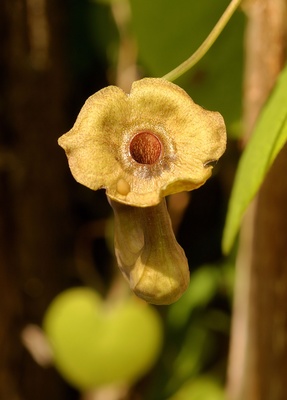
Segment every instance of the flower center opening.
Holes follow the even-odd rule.
[[[135,135],[132,140],[130,144],[130,153],[133,159],[137,162],[141,164],[154,164],[159,158],[161,154],[161,148],[162,148],[160,140],[153,134],[149,132],[142,132]]]

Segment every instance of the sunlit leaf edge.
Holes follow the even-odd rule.
[[[229,203],[228,211],[223,236],[222,247],[225,254],[229,253],[231,249],[239,229],[242,218],[247,208],[259,189],[266,175],[274,160],[286,142],[287,138],[287,67],[284,68],[279,77],[276,85],[259,118],[252,136],[240,160],[237,171]]]

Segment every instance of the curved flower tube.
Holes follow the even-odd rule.
[[[174,238],[164,200],[165,196],[182,191],[197,189],[211,176],[213,165],[225,151],[226,143],[226,133],[224,121],[220,113],[208,111],[195,104],[185,91],[176,85],[160,78],[146,78],[133,83],[130,94],[126,94],[119,87],[110,86],[97,92],[86,101],[72,129],[59,139],[59,144],[65,149],[72,174],[78,182],[94,190],[104,188],[114,211],[116,220],[115,235],[116,253],[119,265],[135,293],[149,302],[157,304],[167,304],[176,300],[186,289],[189,279],[188,266],[183,251]]]
[[[160,305],[174,303],[188,287],[189,279],[189,271],[187,259],[183,250],[175,239],[166,205],[165,200],[161,201],[158,205],[144,208],[127,206],[115,201],[111,200],[110,203],[113,209],[115,217],[115,252],[117,259],[118,265],[123,274],[129,282],[131,288],[137,296],[142,298],[148,302]]]

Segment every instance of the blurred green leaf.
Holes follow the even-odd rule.
[[[117,53],[118,43],[118,32],[110,9],[107,5],[101,4],[88,0],[71,0],[69,8],[69,40],[67,44],[69,46],[70,68],[74,69],[74,72],[86,74],[89,69],[94,66],[97,60],[97,65],[102,65],[104,67],[113,63]],[[94,71],[95,75],[99,71]]]
[[[198,270],[191,274],[189,287],[181,299],[169,307],[168,321],[173,327],[179,328],[185,325],[192,311],[197,307],[204,307],[214,296],[217,290],[220,277],[220,270],[216,267],[207,265],[199,268]]]
[[[139,52],[139,60],[149,76],[162,76],[186,59],[195,51],[208,35],[229,3],[229,0],[203,0],[199,2],[187,0],[170,1],[162,0],[131,0],[132,14],[134,31],[138,42]],[[196,102],[209,109],[221,111],[228,126],[229,134],[237,136],[240,132],[241,106],[243,58],[243,36],[245,19],[243,13],[237,11],[219,38],[204,58],[188,73],[176,82],[187,91]]]
[[[201,325],[201,318],[193,325],[191,325],[186,329],[183,337],[181,346],[176,358],[173,363],[166,389],[166,393],[173,393],[187,381],[192,377],[198,376],[204,368],[210,361],[211,354],[213,354],[216,347],[216,340],[213,332],[200,325]]]
[[[45,314],[43,322],[43,328],[52,347],[55,365],[63,377],[72,385],[82,391],[117,383],[131,383],[143,376],[154,364],[160,352],[163,336],[161,320],[158,314],[154,308],[137,300],[133,297],[105,302],[95,290],[85,287],[75,287],[61,293],[53,300]]]
[[[237,171],[230,200],[223,238],[223,250],[226,254],[230,251],[240,226],[243,215],[247,207],[259,189],[268,171],[274,160],[286,142],[287,138],[287,66],[279,76],[276,86],[262,111],[252,136],[248,144],[241,157]]]
[[[158,76],[163,75],[175,67],[194,52],[209,33],[219,18],[229,2],[229,0],[220,0],[216,2],[209,0],[203,0],[200,2],[192,2],[188,0],[178,0],[177,2],[162,0],[147,0],[143,1],[139,0],[130,0],[132,11],[132,16],[134,29],[139,45],[139,58],[149,72]]]
[[[224,400],[225,397],[223,388],[220,385],[214,378],[210,377],[200,377],[202,378],[193,379],[188,381],[176,394],[172,396],[169,400]]]

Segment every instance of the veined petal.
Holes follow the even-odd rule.
[[[207,111],[195,104],[185,91],[176,85],[160,78],[146,78],[133,83],[130,95],[125,94],[121,89],[111,86],[101,90],[89,98],[82,109],[73,128],[59,140],[60,145],[66,150],[71,170],[76,180],[92,189],[105,188],[108,196],[112,199],[131,206],[146,207],[158,204],[164,196],[184,190],[192,190],[202,185],[210,177],[212,168],[208,163],[218,159],[225,150],[226,142],[225,124],[219,113]]]
[[[170,179],[164,191],[165,195],[178,192],[184,190],[193,190],[203,185],[212,174],[213,162],[216,162],[222,155],[226,148],[226,133],[224,121],[222,117],[219,113],[205,110],[195,104],[193,115],[186,114],[186,120],[181,122],[181,130],[176,139],[177,147],[177,151],[180,155],[177,161],[174,171],[174,180]]]
[[[80,183],[94,190],[101,188],[107,188],[116,181],[121,172],[121,167],[118,161],[118,151],[119,147],[122,142],[122,134],[127,123],[129,110],[127,104],[127,95],[119,88],[115,86],[109,86],[99,91],[87,99],[78,116],[73,128],[59,139],[59,145],[64,148],[67,155],[70,168],[75,179]]]
[[[217,112],[208,111],[193,102],[193,101],[183,89],[165,80],[161,79],[146,78],[133,84],[131,95],[134,100],[133,111],[139,109],[143,109],[144,116],[147,120],[152,119],[155,124],[161,125],[169,140],[173,142],[176,152],[176,156],[171,160],[172,167],[165,185],[162,186],[162,195],[173,193],[183,190],[192,190],[204,184],[211,174],[212,167],[206,168],[206,162],[213,160],[218,160],[225,150],[226,146],[226,131],[224,121],[221,115]]]

